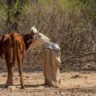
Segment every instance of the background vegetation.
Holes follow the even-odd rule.
[[[30,31],[31,26],[35,25],[38,29],[41,32],[45,34],[49,37],[50,37],[52,41],[59,44],[61,48],[61,52],[62,56],[61,57],[62,61],[61,68],[69,69],[70,68],[78,69],[89,68],[95,69],[96,67],[96,37],[96,0],[0,0],[0,33],[1,35],[4,33],[10,32],[11,28],[16,28],[17,31],[21,33],[26,33]],[[42,64],[41,54],[42,54],[41,50],[36,50],[36,51],[28,53],[26,57],[25,62],[26,64],[31,65],[38,66],[38,64]],[[14,23],[16,26],[14,27]]]

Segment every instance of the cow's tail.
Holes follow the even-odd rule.
[[[12,40],[12,61],[13,65],[15,65],[16,57],[16,42],[14,38],[14,35],[11,35],[11,40],[12,38],[11,42]]]

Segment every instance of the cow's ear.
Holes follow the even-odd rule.
[[[32,25],[31,30],[33,34],[37,34],[38,32],[38,31],[34,25],[33,27]]]

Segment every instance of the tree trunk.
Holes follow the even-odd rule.
[[[44,45],[44,70],[45,84],[50,86],[53,87],[59,87],[60,85],[60,76],[59,67],[61,62],[60,57],[60,53],[61,55],[60,50],[60,49],[58,45],[54,43],[50,43],[46,45]]]

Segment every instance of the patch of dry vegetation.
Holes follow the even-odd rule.
[[[24,3],[25,4],[22,11],[18,21],[19,27],[18,25],[19,32],[24,33],[29,32],[31,26],[35,25],[39,30],[41,32],[45,34],[49,37],[50,37],[53,42],[59,43],[59,44],[61,48],[62,57],[62,61],[63,67],[70,67],[74,66],[75,69],[76,67],[81,68],[84,64],[84,66],[92,62],[92,66],[96,65],[95,64],[96,50],[96,38],[95,40],[96,34],[96,1],[94,0],[70,0],[28,0],[29,2],[28,4]],[[6,4],[6,0],[4,0],[3,3],[2,4],[2,0],[0,2],[1,6],[2,5],[0,10],[0,27],[1,33],[4,33],[6,28],[6,19],[7,21],[6,8],[8,8],[4,5],[4,1],[5,1]],[[41,54],[42,53],[40,50],[36,50],[32,55],[32,52],[31,52],[26,56],[26,60],[24,60],[28,63],[40,64],[42,63]],[[35,61],[35,58],[38,58],[38,60],[36,59]],[[15,7],[14,11],[16,9]]]

